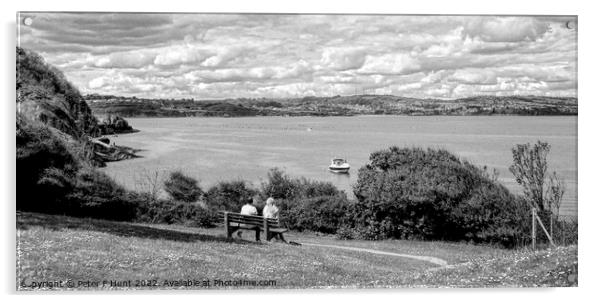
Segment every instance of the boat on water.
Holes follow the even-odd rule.
[[[350,164],[348,163],[347,163],[346,159],[340,158],[333,158],[329,167],[329,170],[334,173],[348,173],[350,168]]]

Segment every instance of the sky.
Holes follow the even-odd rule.
[[[49,63],[58,67],[83,94],[97,93],[148,98],[190,98],[201,99],[249,97],[286,98],[290,97],[348,95],[367,93],[423,98],[458,98],[479,95],[540,95],[577,97],[577,18],[556,16],[421,16],[395,15],[273,15],[251,14],[175,14],[21,13],[18,17],[18,42],[20,46],[38,52]]]

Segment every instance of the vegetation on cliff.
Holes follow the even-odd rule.
[[[42,57],[33,52],[17,47],[16,52],[16,92],[17,112],[24,118],[31,121],[39,121],[74,137],[80,137],[84,135],[94,136],[98,133],[97,122],[86,102],[77,89],[67,81],[63,74],[56,68],[46,63]]]
[[[118,220],[128,220],[136,217],[137,194],[129,192],[93,167],[102,165],[106,159],[98,155],[103,154],[118,158],[122,157],[121,147],[113,146],[90,138],[101,133],[96,119],[78,91],[65,78],[62,73],[52,66],[45,63],[39,55],[17,47],[17,82],[16,86],[17,100],[16,130],[17,200],[17,209],[22,210],[85,216]],[[128,149],[126,157],[132,153]]]

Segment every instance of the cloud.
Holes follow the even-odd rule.
[[[464,69],[455,71],[451,76],[447,78],[448,81],[453,82],[464,84],[477,84],[481,85],[496,84],[497,82],[497,76],[495,72],[491,71],[479,71],[475,69],[471,68],[469,69]]]
[[[408,54],[384,54],[386,55],[374,56],[367,56],[365,63],[358,71],[359,73],[374,74],[406,74],[419,71],[420,67],[419,62]]]
[[[224,48],[218,49],[217,53],[203,61],[201,65],[208,67],[222,67],[233,60],[248,52],[252,52],[255,50],[251,47],[247,46],[235,46],[237,47]]]
[[[528,40],[534,41],[548,31],[549,25],[547,22],[531,17],[488,17],[486,18],[470,18],[465,27],[465,32],[468,36],[477,37],[484,41],[491,42],[516,42]]]
[[[112,53],[108,55],[101,56],[94,61],[94,66],[102,68],[138,68],[146,66],[153,63],[155,61],[156,53],[142,50],[137,51],[119,52]]]
[[[356,69],[361,68],[365,61],[365,51],[360,48],[348,48],[344,47],[334,48],[330,47],[323,50],[322,54],[321,65],[325,68],[340,71],[352,69]]]
[[[50,63],[55,65],[85,93],[102,93],[145,97],[204,98],[245,97],[350,94],[366,91],[425,98],[432,97],[452,98],[486,94],[512,94],[577,95],[576,61],[577,29],[566,29],[566,21],[577,21],[575,17],[487,16],[265,15],[225,14],[176,14],[28,13],[19,16],[33,18],[32,26],[22,26],[20,38],[21,46],[37,51]]]
[[[212,55],[209,51],[199,48],[187,45],[176,45],[161,50],[154,60],[154,64],[160,66],[168,66],[184,64],[201,63]]]

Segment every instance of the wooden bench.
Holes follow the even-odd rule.
[[[260,216],[248,215],[244,215],[239,213],[227,212],[223,212],[224,218],[224,227],[228,238],[231,238],[234,232],[240,229],[255,230],[256,234],[256,240],[260,242],[260,233],[263,229],[265,236],[265,240],[269,241],[277,235],[288,231],[288,229],[280,227],[279,220],[274,218],[265,218]]]

